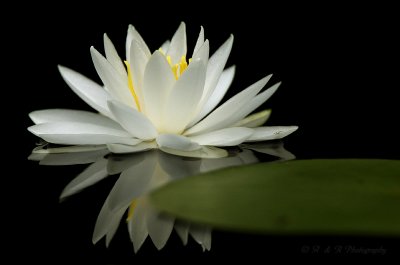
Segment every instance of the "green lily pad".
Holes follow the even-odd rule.
[[[150,194],[151,201],[159,209],[182,219],[209,225],[218,228],[240,231],[273,234],[314,234],[337,235],[367,235],[400,236],[400,161],[392,160],[366,159],[314,159],[272,163],[264,163],[215,171],[173,182],[156,190]]]

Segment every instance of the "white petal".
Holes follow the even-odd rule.
[[[185,245],[186,247],[188,240],[189,228],[189,224],[185,222],[176,221],[174,227],[174,228],[178,235],[181,239],[184,246]]]
[[[170,134],[161,134],[157,136],[156,140],[159,147],[160,148],[167,148],[184,151],[192,151],[197,150],[201,148],[197,143],[193,142],[188,138],[180,135]]]
[[[155,126],[159,129],[161,125],[161,117],[163,110],[166,98],[175,82],[175,78],[167,61],[165,57],[157,50],[151,57],[146,67],[144,75],[143,84],[143,92],[146,109],[146,114],[150,119]]]
[[[215,130],[226,127],[227,125],[232,124],[232,120],[235,120],[236,116],[234,116],[236,112],[245,106],[265,85],[268,81],[272,75],[269,75],[250,86],[227,101],[211,113],[204,119],[189,129],[183,134],[188,135],[193,135]]]
[[[219,80],[228,58],[232,48],[233,42],[233,35],[231,35],[227,41],[212,55],[208,62],[205,85],[204,88],[204,92],[201,100],[200,107],[201,111],[202,107],[208,100],[213,93]],[[202,118],[197,118],[197,121],[201,119]],[[203,117],[207,114],[206,112]]]
[[[237,111],[234,116],[234,119],[229,122],[231,122],[230,126],[232,126],[244,118],[260,106],[274,94],[277,89],[280,86],[280,82],[272,86],[265,91],[261,93],[255,97],[247,104]]]
[[[191,63],[187,69],[177,81],[171,91],[167,98],[163,115],[164,117],[163,132],[181,134],[192,118],[195,111],[200,100],[204,85],[205,75],[205,66],[203,62],[198,60]]]
[[[104,34],[104,48],[106,56],[107,59],[117,72],[123,76],[127,74],[124,66],[121,59],[118,54],[115,48],[115,47],[107,35],[108,34]]]
[[[157,148],[157,143],[156,145],[155,141],[151,141],[153,142],[142,142],[136,145],[132,145],[114,144],[108,144],[107,147],[110,152],[118,154],[131,153],[133,153],[145,151]]]
[[[127,59],[131,68],[132,80],[135,92],[137,95],[141,104],[140,108],[144,109],[143,88],[143,78],[146,66],[151,55],[146,53],[141,47],[137,41],[133,40],[131,47],[130,55]]]
[[[132,200],[141,196],[147,193],[150,188],[149,184],[154,170],[156,161],[152,156],[152,154],[147,154],[147,157],[137,164],[132,165],[129,169],[123,171],[114,186],[109,195],[110,201],[110,209],[115,210],[119,209],[123,206],[129,204]]]
[[[219,130],[191,137],[189,137],[192,141],[197,143],[200,145],[223,146],[234,146],[239,144],[243,142],[250,137],[253,133],[253,129],[241,127],[234,127],[230,128],[226,128]]]
[[[106,149],[99,150],[93,151],[77,152],[57,153],[52,153],[44,154],[45,156],[41,158],[40,165],[67,165],[88,164],[93,163],[97,161],[110,152]]]
[[[110,116],[107,105],[107,101],[111,98],[109,94],[99,85],[86,77],[68,68],[59,65],[58,68],[60,73],[64,80],[75,93],[90,106],[104,115]]]
[[[136,254],[144,242],[148,235],[147,224],[146,220],[147,210],[147,203],[146,201],[142,199],[138,199],[136,203],[137,203],[132,218],[128,223],[128,229],[132,243],[133,243],[134,251]]]
[[[127,106],[122,103],[115,101],[109,101],[108,104],[110,110],[115,118],[121,125],[121,126],[133,136],[140,139],[145,140],[150,140],[154,139],[157,135],[157,131],[151,122],[147,118],[146,116],[134,109]]]
[[[199,49],[196,53],[192,58],[192,60],[194,60],[198,59],[202,60],[205,64],[206,65],[208,64],[209,54],[209,42],[207,39],[202,46]]]
[[[122,102],[132,107],[137,108],[135,102],[134,98],[129,89],[128,84],[128,79],[127,75],[121,75],[94,47],[91,47],[90,50],[93,62],[96,70],[101,79],[106,87],[107,87],[108,91],[113,98]]]
[[[271,126],[269,127],[263,127],[253,128],[254,132],[247,140],[247,142],[254,141],[258,141],[271,140],[280,139],[292,133],[298,129],[298,126]]]
[[[233,127],[243,127],[254,128],[263,125],[269,118],[271,114],[271,110],[270,109],[252,114],[234,124]]]
[[[193,59],[195,56],[195,55],[202,45],[203,45],[204,41],[204,29],[201,25],[201,29],[197,40],[196,43],[192,56]]]
[[[232,66],[227,69],[223,71],[219,79],[216,87],[212,94],[204,104],[201,110],[196,117],[191,123],[191,125],[193,125],[204,117],[209,113],[218,105],[225,95],[231,84],[233,80],[235,73],[235,66]]]
[[[167,50],[168,51],[170,45],[170,41],[168,40],[166,41],[162,44],[160,48],[162,52],[163,50],[164,54]]]
[[[165,245],[173,229],[174,223],[174,218],[164,215],[157,211],[152,207],[148,209],[146,216],[147,226],[148,232],[154,244],[158,250],[162,249]]]
[[[52,123],[47,123],[35,125],[28,128],[30,132],[50,143],[73,145],[86,145],[114,143],[118,143],[132,145],[138,144],[141,140],[132,138],[127,132],[108,127],[93,124],[74,122],[56,122]]]
[[[104,158],[94,163],[87,168],[67,185],[60,196],[60,199],[73,195],[94,184],[108,176],[107,169],[107,159]]]
[[[187,51],[186,36],[186,27],[184,22],[181,22],[180,26],[179,27],[172,38],[171,41],[168,51],[166,55],[171,57],[172,65],[177,64],[180,60],[182,56],[186,56]]]
[[[185,151],[173,149],[172,148],[162,147],[159,149],[166,153],[178,156],[188,157],[201,158],[208,158],[212,159],[226,157],[229,155],[227,151],[226,150],[211,146],[207,147],[208,146],[202,146],[201,149],[196,150],[192,151]]]
[[[133,40],[134,40],[139,43],[139,44],[141,48],[148,57],[151,55],[150,51],[148,47],[143,39],[137,30],[131,25],[129,25],[128,28],[128,30],[126,42],[126,58],[129,59],[130,57],[131,45]]]
[[[47,109],[45,110],[40,110],[29,113],[29,116],[34,123],[37,124],[57,122],[79,122],[84,123],[97,124],[103,126],[117,129],[122,130],[122,127],[117,123],[109,118],[99,114],[86,111],[65,109]]]

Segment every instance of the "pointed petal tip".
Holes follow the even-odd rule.
[[[68,71],[73,71],[73,70],[69,68],[59,64],[57,66],[58,70],[63,77],[63,74],[67,72]]]
[[[33,126],[29,126],[27,129],[28,131],[35,135],[36,135],[34,128],[36,125],[31,125]]]
[[[94,46],[90,46],[90,51],[92,56],[95,55],[100,55],[100,54]]]

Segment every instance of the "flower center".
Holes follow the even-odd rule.
[[[186,56],[183,55],[178,63],[174,65],[173,66],[171,58],[170,56],[166,56],[166,58],[170,66],[176,80],[180,79],[179,78],[187,68],[188,67],[188,63],[186,60]],[[130,65],[128,61],[124,61],[125,64],[127,69],[128,79],[128,86],[131,93],[134,99],[134,100],[139,112],[141,112],[141,108],[139,99],[136,92],[135,91],[133,83],[133,79]],[[160,47],[160,51],[165,57],[165,54]],[[191,61],[191,59],[189,59],[189,64]]]
[[[169,64],[174,75],[177,81],[182,74],[187,68],[192,59],[189,59],[189,64],[186,60],[186,56],[184,55],[183,55],[178,63],[174,65],[172,64],[172,60],[170,56],[166,56],[165,52],[160,48],[159,50],[166,58]]]
[[[171,58],[170,56],[166,56],[166,58],[168,62],[171,67],[171,69],[174,75],[176,80],[178,80],[178,79],[187,68],[188,66],[188,64],[186,60],[186,56],[182,56],[179,62],[180,63],[178,63],[174,65],[173,66]]]
[[[141,108],[139,102],[139,100],[134,88],[133,83],[132,74],[130,65],[128,61],[124,61],[125,64],[127,68],[128,78],[128,84],[130,91],[133,96],[137,107],[139,112],[141,112]]]

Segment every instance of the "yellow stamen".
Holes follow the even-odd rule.
[[[176,80],[180,79],[179,78],[187,68],[188,67],[188,63],[186,61],[186,57],[184,56],[182,56],[180,62],[174,65],[173,66],[171,58],[170,56],[166,56],[166,58],[168,62],[171,67],[171,69],[174,75]],[[191,60],[190,58],[189,63]]]
[[[133,199],[131,203],[128,210],[128,215],[126,220],[127,222],[131,220],[133,216],[135,209],[137,205],[137,200]]]
[[[141,110],[138,97],[134,89],[132,76],[131,69],[130,65],[128,61],[124,61],[125,64],[127,68],[128,76],[128,84],[130,91],[133,96],[137,107],[139,112],[141,111]]]
[[[172,61],[171,56],[166,56],[166,58],[170,66],[172,67]]]
[[[187,57],[183,56],[181,58],[180,64],[179,62],[180,68],[180,74],[181,76],[183,72],[187,69],[188,65],[187,61],[186,63],[186,58]]]

